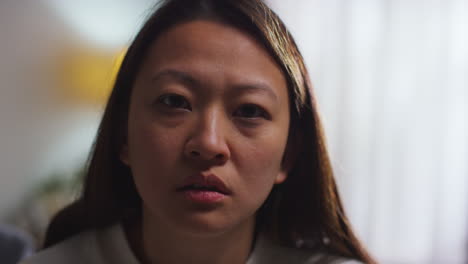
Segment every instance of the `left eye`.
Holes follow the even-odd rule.
[[[240,108],[235,111],[234,115],[238,117],[245,118],[253,119],[254,118],[260,118],[269,119],[269,115],[262,107],[252,104],[245,104],[247,105],[242,105]]]
[[[161,96],[157,101],[166,107],[173,108],[179,108],[191,110],[191,108],[190,104],[187,99],[183,96],[175,94],[169,94]]]

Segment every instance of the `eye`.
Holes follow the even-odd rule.
[[[182,109],[192,110],[191,109],[191,107],[187,99],[183,96],[175,94],[166,94],[158,98],[157,103],[169,108]]]
[[[270,117],[269,114],[261,107],[257,105],[253,104],[245,104],[235,111],[234,115],[238,117],[251,119],[260,118],[268,119],[269,121]]]

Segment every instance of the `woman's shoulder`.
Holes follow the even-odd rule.
[[[125,239],[121,225],[117,224],[100,230],[91,230],[83,232],[44,250],[40,251],[36,254],[22,262],[21,264],[51,264],[60,263],[77,264],[88,263],[92,264],[115,263],[137,263],[130,251]]]
[[[285,263],[292,264],[363,264],[360,261],[349,259],[323,252],[282,246],[274,243],[266,238],[261,236],[257,241],[254,249],[247,263],[248,264],[281,264]]]
[[[49,248],[40,251],[34,255],[30,257],[20,264],[42,264],[48,263],[52,264],[57,263],[68,263],[72,264],[79,263],[97,263],[93,262],[89,259],[96,255],[94,251],[95,251],[96,247],[95,231],[86,231],[65,240]]]
[[[112,263],[115,264],[134,264],[138,263],[130,250],[124,235],[121,225],[116,225],[100,230],[94,230],[83,232],[47,249],[39,252],[20,264],[54,264],[58,263],[79,264],[83,263],[96,264]],[[282,263],[294,264],[361,264],[361,262],[332,255],[326,253],[281,246],[274,243],[262,236],[260,236],[257,240],[253,251],[246,264],[284,264]]]

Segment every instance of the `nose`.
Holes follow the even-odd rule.
[[[222,111],[215,111],[213,110],[199,115],[201,116],[195,121],[197,122],[186,144],[184,152],[189,159],[201,161],[212,162],[219,164],[224,164],[230,157],[230,152],[229,147],[226,141],[227,134],[226,133],[226,127]]]

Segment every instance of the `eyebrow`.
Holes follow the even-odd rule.
[[[241,93],[255,93],[260,92],[265,94],[270,97],[270,98],[276,102],[278,102],[278,98],[277,96],[271,88],[266,84],[262,83],[258,82],[260,83],[246,84],[238,85],[234,85],[236,93],[239,89]]]
[[[156,82],[160,81],[165,78],[168,77],[175,79],[181,82],[190,86],[198,86],[199,82],[189,74],[185,72],[171,69],[166,69],[159,72],[153,77],[151,78],[152,82]]]
[[[171,69],[166,69],[159,72],[152,78],[152,82],[157,82],[167,77],[175,79],[191,87],[196,88],[201,86],[200,82],[187,72]],[[278,97],[269,85],[263,82],[259,81],[260,82],[255,82],[244,84],[238,84],[232,86],[235,92],[246,93],[255,93],[260,92],[265,94],[278,103]]]

